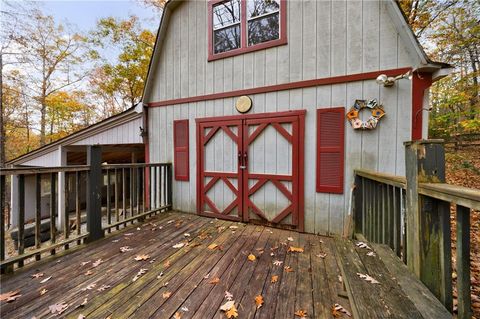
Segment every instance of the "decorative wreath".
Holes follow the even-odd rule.
[[[353,107],[349,111],[346,116],[349,121],[354,129],[370,130],[375,129],[380,119],[386,114],[381,105],[380,106],[375,98],[370,100],[356,100]],[[371,109],[371,115],[366,121],[362,121],[359,117],[359,112],[364,109]]]

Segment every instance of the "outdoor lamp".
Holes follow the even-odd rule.
[[[389,77],[385,74],[381,74],[376,78],[376,82],[378,85],[382,85],[385,87],[390,87],[394,85],[395,81],[402,79],[407,78],[410,80],[412,79],[412,72],[410,69],[407,73],[403,74],[393,77]]]

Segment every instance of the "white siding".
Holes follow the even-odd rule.
[[[68,145],[95,145],[99,144],[103,145],[120,144],[130,144],[143,143],[139,128],[143,126],[142,117],[138,117],[113,127],[108,128],[102,131],[96,131],[93,135],[84,138],[73,143]]]
[[[207,1],[186,1],[178,6],[170,16],[168,29],[163,39],[158,65],[153,69],[154,75],[151,96],[145,97],[145,102],[159,101],[256,87],[324,77],[350,74],[402,67],[415,66],[418,62],[409,55],[404,43],[396,30],[386,9],[386,1],[360,0],[287,0],[287,20],[288,44],[263,50],[207,62],[208,49]]]
[[[411,103],[409,98],[398,98],[411,96],[409,81],[404,81],[391,88],[379,88],[374,80],[340,84],[262,94],[252,95],[253,107],[250,113],[260,113],[285,110],[306,109],[305,130],[305,231],[326,234],[338,234],[342,231],[348,205],[349,191],[353,181],[353,169],[359,167],[376,169],[388,173],[400,175],[404,174],[404,153],[403,142],[409,140],[410,136]],[[347,110],[355,99],[369,99],[378,97],[385,107],[386,115],[381,121],[377,129],[372,131],[354,131],[349,123],[345,122],[345,190],[343,195],[316,193],[315,189],[316,131],[316,109],[344,106]],[[149,127],[151,132],[150,147],[150,162],[173,162],[173,147],[172,124],[174,119],[189,119],[190,128],[190,182],[174,182],[173,190],[174,208],[182,211],[195,213],[196,209],[196,127],[195,118],[218,116],[235,114],[232,98],[149,109],[150,119]],[[264,160],[254,159],[259,170],[270,171],[268,167],[274,160],[277,166],[281,161],[282,156],[276,138],[272,137],[270,141],[265,141],[264,145],[271,156],[265,156]],[[223,159],[212,159],[228,153],[224,149],[224,145],[220,142],[215,144],[211,163],[221,163]],[[286,103],[278,103],[278,101],[290,101]],[[219,193],[214,196],[225,196]],[[226,157],[223,162],[228,163]]]
[[[59,159],[59,152],[58,147],[57,149],[29,160],[21,163],[17,163],[19,164],[27,166],[51,167],[56,166],[60,166]]]

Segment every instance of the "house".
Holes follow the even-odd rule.
[[[11,167],[29,167],[33,168],[48,167],[59,167],[77,165],[85,165],[87,160],[86,151],[88,145],[102,145],[102,161],[111,164],[143,162],[145,153],[142,132],[144,126],[141,105],[137,105],[123,112],[46,145],[40,148],[9,161],[7,165]],[[57,228],[62,229],[66,209],[72,211],[76,209],[76,196],[75,175],[70,175],[65,181],[65,172],[59,172],[56,186],[58,195],[57,206],[58,217],[57,222]],[[33,220],[35,216],[35,193],[36,183],[34,175],[25,176],[25,221]],[[11,225],[15,227],[18,223],[19,210],[18,195],[18,176],[12,174],[11,193]],[[41,188],[41,210],[42,218],[48,218],[50,213],[50,179],[42,175]],[[81,174],[79,182],[79,200],[80,210],[85,208],[85,175]],[[65,183],[67,183],[68,195],[66,200]]]
[[[431,83],[448,74],[448,65],[431,61],[427,56],[411,31],[396,1],[392,0],[337,1],[333,0],[308,1],[266,0],[189,1],[171,0],[165,6],[151,63],[143,99],[148,133],[145,158],[151,162],[174,162],[173,200],[174,209],[223,219],[280,226],[318,234],[341,234],[348,225],[355,168],[363,168],[399,175],[405,175],[404,142],[427,137],[428,107],[428,89]]]

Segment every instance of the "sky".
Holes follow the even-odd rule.
[[[67,21],[82,31],[88,31],[95,27],[97,20],[103,17],[112,16],[120,18],[125,18],[132,14],[138,16],[142,22],[143,27],[155,32],[159,24],[160,16],[153,9],[145,7],[140,1],[134,0],[101,0],[103,1],[87,0],[80,1],[76,0],[57,0],[55,1],[36,1],[42,8],[44,13],[48,15],[52,15],[56,21],[66,22]]]

